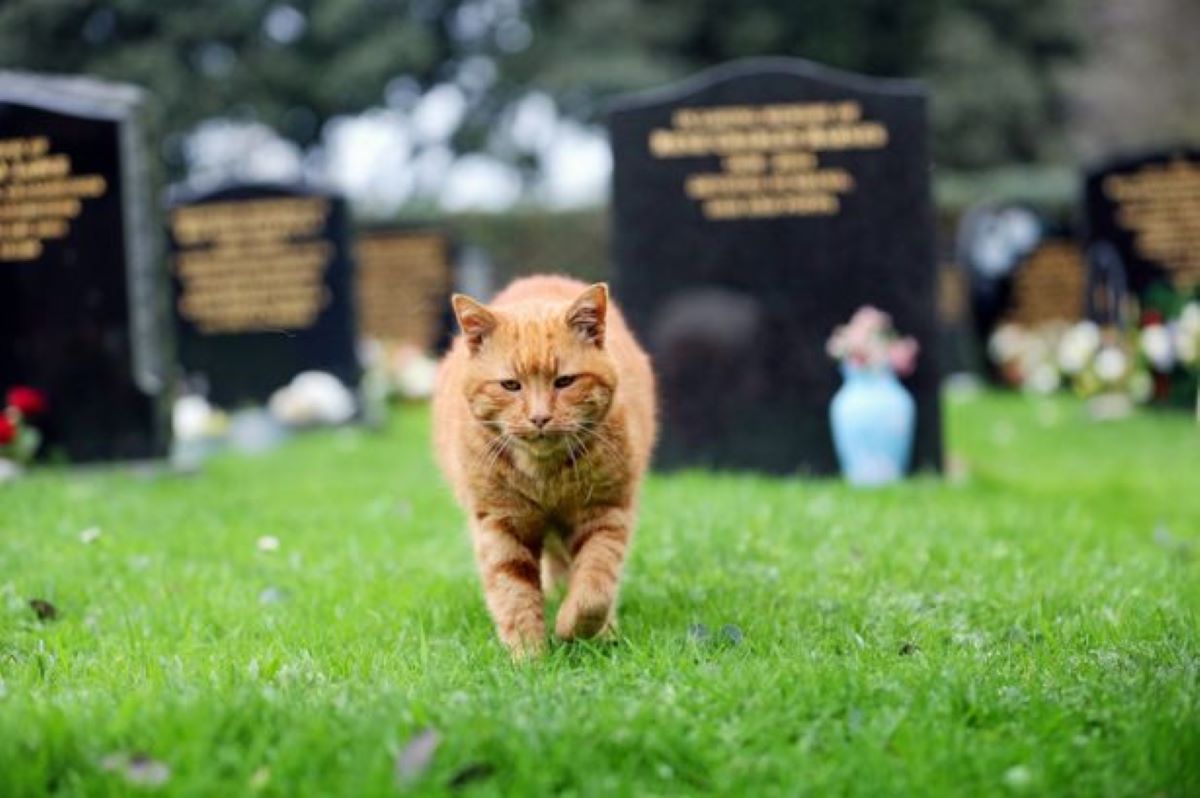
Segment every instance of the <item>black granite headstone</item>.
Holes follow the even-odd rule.
[[[1136,296],[1143,297],[1158,283],[1177,291],[1190,292],[1200,288],[1200,149],[1180,148],[1173,150],[1116,158],[1091,170],[1085,178],[1084,199],[1089,257],[1096,282],[1121,284]],[[1123,274],[1113,275],[1118,268]]]
[[[452,334],[453,318],[449,299],[454,288],[453,258],[454,246],[449,236],[437,227],[374,227],[358,234],[356,247],[358,314],[360,335],[389,347],[410,346],[427,353],[440,352]]]
[[[312,370],[330,373],[353,390],[362,375],[356,348],[356,318],[353,259],[350,248],[347,207],[339,196],[299,186],[235,185],[200,194],[175,193],[169,204],[171,267],[181,362],[189,382],[205,386],[209,400],[222,407],[262,403],[299,373]]]
[[[157,457],[165,454],[169,444],[169,407],[164,390],[170,381],[170,331],[166,313],[167,285],[161,257],[161,227],[154,213],[143,121],[144,94],[134,87],[91,80],[0,72],[0,395],[15,385],[29,385],[45,394],[49,413],[37,423],[44,435],[43,456],[76,462]]]
[[[919,408],[913,467],[939,468],[941,456],[941,426],[938,394],[936,288],[925,91],[918,83],[860,77],[794,59],[757,59],[718,66],[679,85],[627,98],[615,105],[609,120],[614,157],[613,227],[617,298],[655,359],[663,402],[659,465],[834,473],[836,465],[828,419],[829,402],[841,383],[838,367],[825,353],[827,336],[859,307],[870,303],[892,314],[899,332],[917,337],[923,352],[916,372],[908,382]]]

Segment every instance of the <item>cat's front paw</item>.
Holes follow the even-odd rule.
[[[615,630],[615,620],[611,601],[598,597],[581,598],[570,594],[561,607],[557,616],[555,630],[558,637],[563,640],[584,639],[611,636]]]
[[[511,658],[514,663],[523,663],[535,661],[544,656],[547,650],[546,640],[538,638],[506,643]]]

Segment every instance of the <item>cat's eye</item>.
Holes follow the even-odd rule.
[[[566,388],[573,384],[576,380],[576,375],[563,375],[558,377],[554,381],[554,387],[557,389],[561,389]]]
[[[520,390],[521,384],[518,380],[508,379],[500,382],[500,384],[506,391],[515,392]]]

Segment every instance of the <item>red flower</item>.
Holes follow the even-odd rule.
[[[7,397],[8,405],[19,410],[24,417],[32,417],[40,415],[46,411],[47,403],[44,394],[34,388],[19,386],[9,390]]]
[[[4,446],[12,442],[16,435],[16,425],[4,415],[0,413],[0,446]]]

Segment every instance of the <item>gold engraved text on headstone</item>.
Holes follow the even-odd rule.
[[[836,215],[841,209],[841,197],[855,190],[855,179],[846,169],[820,166],[819,153],[874,150],[886,147],[890,135],[885,125],[863,118],[861,105],[855,101],[680,108],[673,114],[671,127],[653,129],[648,138],[649,151],[656,159],[719,158],[719,170],[693,173],[684,180],[684,195],[699,202],[704,216],[712,220]]]
[[[79,216],[86,200],[103,197],[108,187],[105,178],[97,174],[74,175],[70,156],[52,151],[53,145],[47,136],[0,139],[0,262],[34,261],[42,256],[47,241],[67,238],[71,229],[71,221]]]
[[[1030,327],[1052,321],[1075,322],[1083,318],[1085,310],[1085,264],[1078,245],[1071,241],[1053,240],[1042,244],[1031,254],[1015,275],[1009,320]]]
[[[360,329],[363,335],[394,345],[409,344],[429,352],[437,343],[438,323],[446,297],[450,290],[450,272],[446,240],[440,235],[412,232],[366,234],[357,245]]]
[[[1189,288],[1200,283],[1200,163],[1182,160],[1147,166],[1134,173],[1110,175],[1102,184],[1104,195],[1117,204],[1116,221],[1119,226],[1133,234],[1136,255],[1157,263],[1171,273],[1172,280],[1181,288]]]
[[[324,198],[273,198],[208,203],[178,208],[171,214],[171,228],[178,250],[174,257],[174,268],[182,288],[178,303],[178,313],[204,333],[232,333],[309,328],[330,300],[324,281],[334,247],[321,237],[331,206]]]

